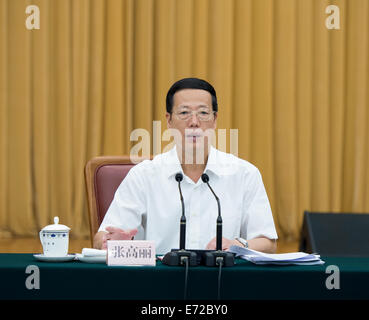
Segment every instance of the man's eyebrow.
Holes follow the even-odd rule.
[[[209,109],[209,106],[205,105],[199,105],[198,108],[205,108]],[[191,108],[187,105],[180,105],[182,106],[178,106],[178,108]]]

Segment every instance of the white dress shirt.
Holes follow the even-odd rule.
[[[175,179],[176,173],[180,172],[184,175],[181,185],[185,206],[185,213],[187,222],[186,231],[186,249],[205,249],[210,240],[216,236],[216,221],[218,214],[217,202],[207,185],[200,179],[196,183],[184,174],[175,147],[168,152],[158,155],[152,160],[146,160],[138,164],[131,169],[116,191],[114,198],[98,231],[105,231],[106,226],[112,226],[124,229],[138,228],[139,232],[134,239],[154,240],[157,254],[164,254],[174,248],[179,249],[179,239],[180,219],[182,212],[178,183]],[[272,239],[278,239],[269,202],[259,170],[251,163],[211,147],[205,171],[209,177],[209,183],[220,200],[223,223],[223,237],[230,239],[240,237],[250,239],[262,236]]]

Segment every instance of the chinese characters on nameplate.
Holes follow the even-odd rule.
[[[111,240],[107,242],[107,264],[110,266],[144,265],[155,266],[156,260],[155,245],[153,241],[129,240]]]

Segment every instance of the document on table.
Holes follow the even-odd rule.
[[[320,255],[314,254],[310,254],[302,252],[298,252],[277,254],[269,254],[261,252],[247,248],[243,248],[239,246],[231,246],[228,251],[236,254],[236,258],[237,257],[247,260],[253,263],[263,265],[267,264],[284,265],[319,265],[325,262],[320,259]]]

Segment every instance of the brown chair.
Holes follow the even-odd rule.
[[[133,163],[128,156],[101,156],[99,157],[95,157],[88,161],[85,167],[85,179],[88,204],[90,229],[91,243],[93,247],[93,239],[113,199],[116,190],[131,168],[137,163],[144,160],[144,158],[136,158]]]

